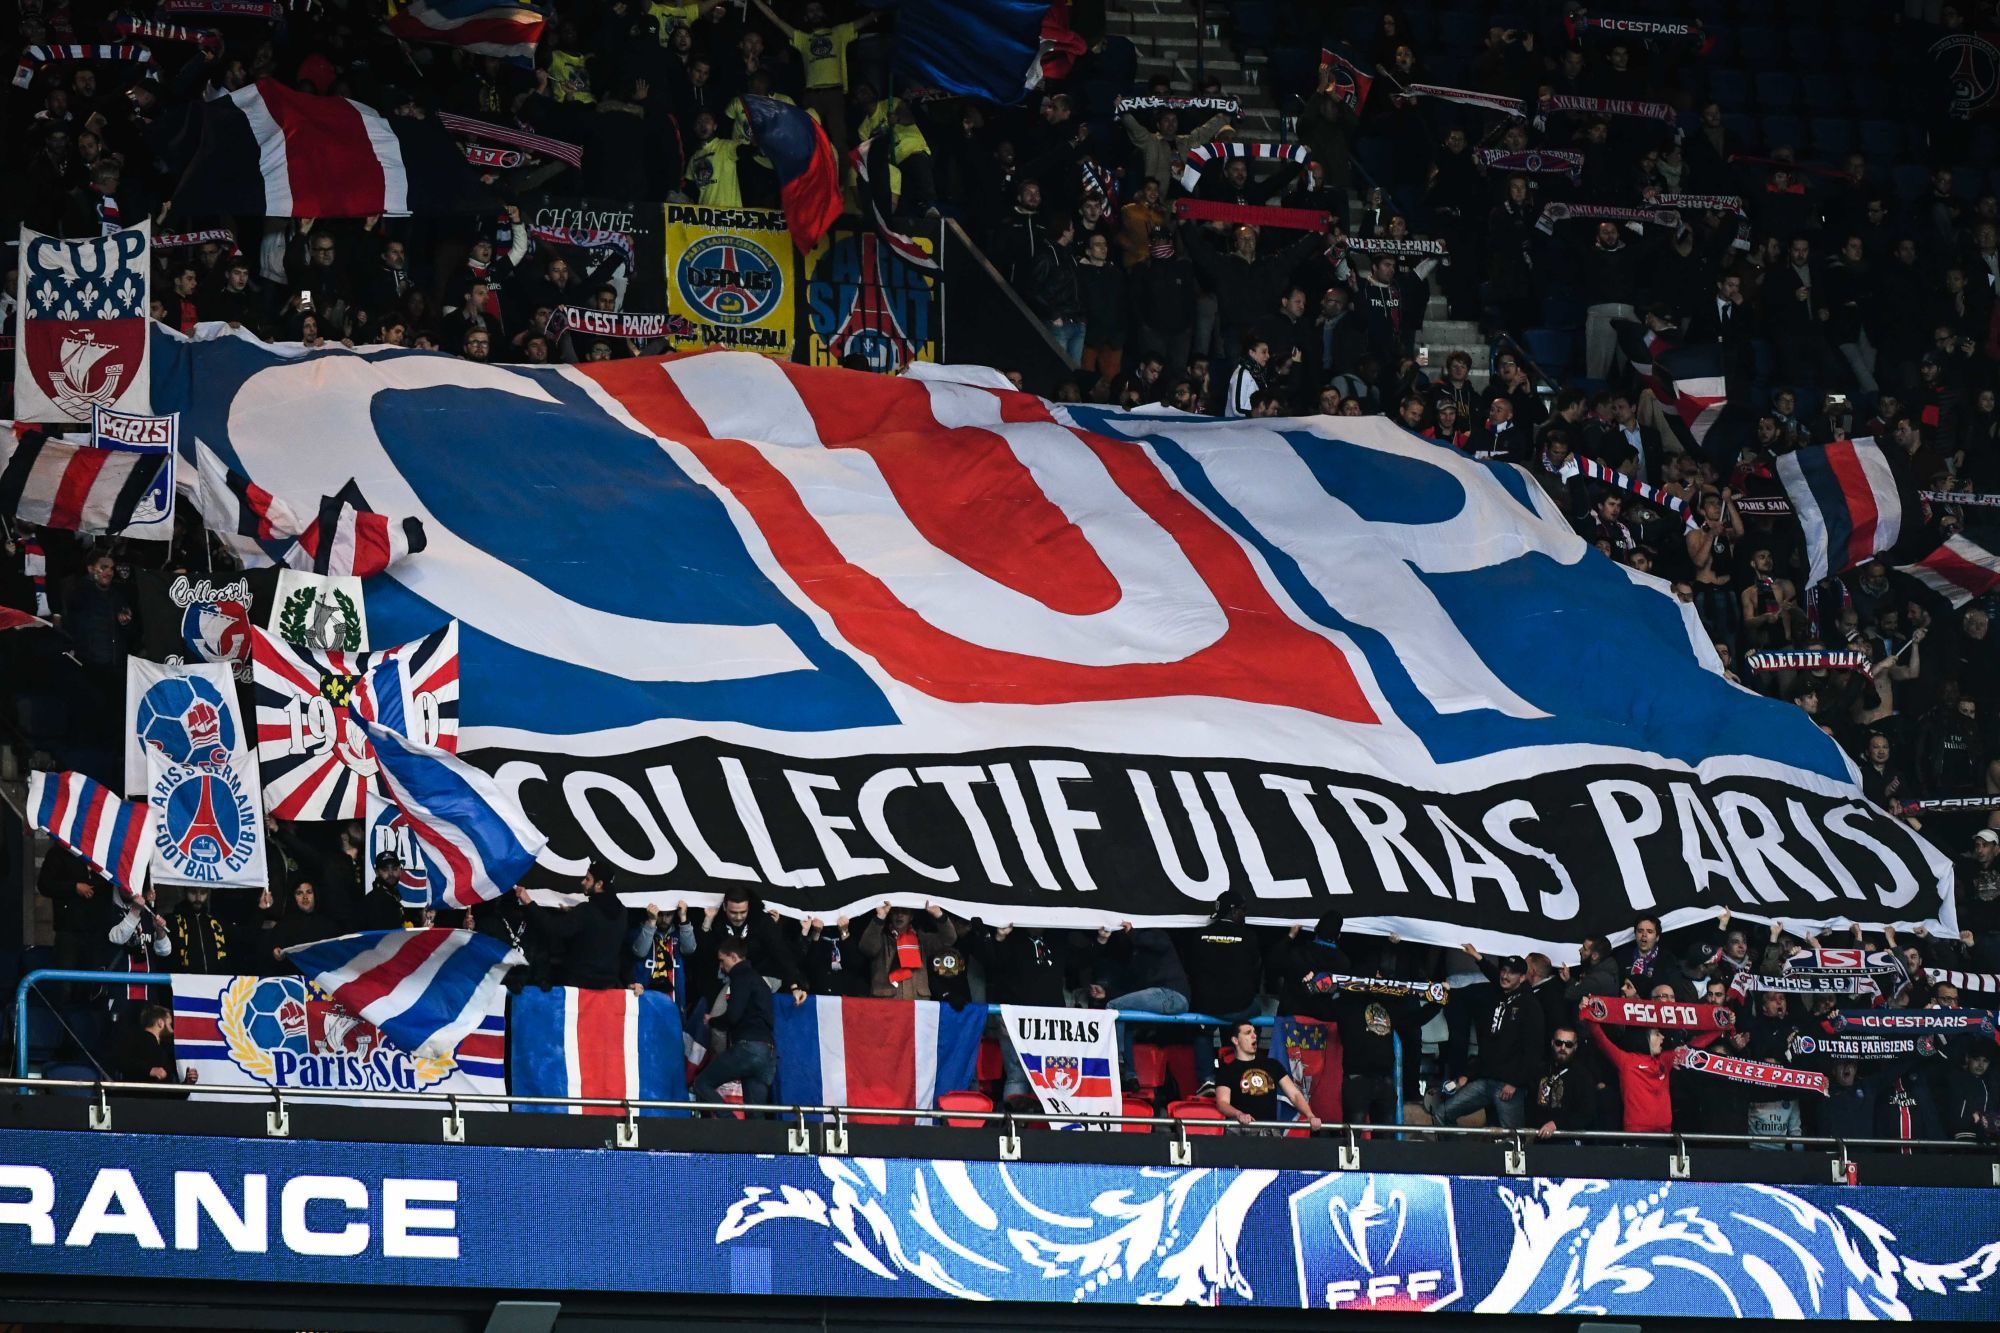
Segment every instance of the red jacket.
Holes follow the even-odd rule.
[[[1624,1130],[1631,1133],[1669,1132],[1673,1129],[1670,1093],[1671,1052],[1655,1056],[1631,1052],[1617,1045],[1604,1031],[1600,1023],[1585,1019],[1584,1023],[1602,1054],[1617,1069],[1623,1102]],[[1689,1044],[1704,1048],[1720,1039],[1723,1033],[1702,1033]]]

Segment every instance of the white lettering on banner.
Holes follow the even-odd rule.
[[[150,1202],[131,1170],[107,1167],[96,1170],[75,1209],[62,1244],[84,1249],[108,1237],[128,1237],[144,1249],[167,1248],[156,1218],[171,1206],[176,1251],[198,1252],[204,1247],[203,1218],[213,1227],[213,1239],[233,1253],[260,1254],[269,1251],[269,1176],[260,1172],[240,1176],[240,1211],[213,1173],[186,1169],[172,1174],[171,1198]],[[280,1190],[280,1237],[290,1253],[312,1257],[352,1257],[368,1250],[372,1229],[364,1219],[370,1212],[370,1186],[355,1177],[307,1174],[287,1179]],[[456,1261],[460,1256],[456,1208],[433,1206],[458,1203],[456,1179],[384,1177],[381,1182],[381,1257]],[[31,1246],[56,1245],[57,1186],[53,1173],[43,1166],[0,1164],[0,1235],[9,1227],[25,1228]]]
[[[961,876],[955,867],[929,865],[906,851],[888,825],[886,811],[888,797],[896,791],[916,786],[918,781],[907,768],[889,768],[868,778],[860,790],[858,804],[863,829],[892,857],[905,867],[926,878],[945,883],[958,883]]]
[[[677,852],[635,790],[625,783],[604,774],[581,770],[567,776],[563,783],[564,794],[593,845],[602,849],[623,869],[635,874],[662,875],[671,871],[678,862]],[[600,790],[612,796],[647,837],[649,848],[645,853],[634,853],[618,845],[591,805],[590,793]]]
[[[773,885],[796,887],[816,887],[824,884],[824,877],[815,869],[788,870],[782,865],[762,811],[758,805],[749,779],[741,761],[732,757],[723,757],[718,761],[723,769],[728,790],[766,882]]]
[[[1845,897],[1858,900],[1863,898],[1858,883],[1852,874],[1834,855],[1824,836],[1798,800],[1787,799],[1787,811],[1793,827],[1805,841],[1811,845],[1823,864],[1835,880]]]
[[[1894,887],[1892,892],[1886,892],[1879,881],[1871,887],[1876,899],[1882,909],[1892,911],[1902,908],[1914,900],[1920,888],[1918,879],[1887,846],[1862,829],[1853,827],[1851,820],[1874,818],[1873,814],[1864,804],[1848,803],[1835,808],[1827,814],[1827,824],[1837,835],[1870,851],[1884,866]]]
[[[1057,1007],[1003,1005],[999,1006],[1003,1027],[1026,1081],[1034,1091],[1044,1111],[1051,1114],[1118,1115],[1123,1108],[1115,1024],[1107,1013]]]
[[[1188,872],[1175,843],[1150,774],[1139,769],[1127,770],[1157,852],[1162,869],[1178,891],[1199,902],[1210,903],[1226,887],[1230,870],[1221,852],[1214,823],[1196,787],[1192,775],[1179,769],[1171,775],[1203,863],[1203,876],[1198,879]]]
[[[1719,875],[1744,906],[1755,908],[1759,903],[1748,891],[1738,873],[1728,848],[1708,810],[1691,783],[1672,783],[1670,789],[1676,817],[1681,827],[1681,856],[1693,875],[1697,893],[1708,895],[1711,881]]]
[[[368,1194],[362,1182],[352,1177],[308,1175],[287,1180],[281,1194],[281,1233],[286,1245],[295,1253],[309,1256],[348,1257],[362,1253],[368,1247],[370,1228],[366,1222],[349,1222],[336,1231],[315,1230],[309,1223],[309,1206],[316,1202],[329,1202],[342,1206],[346,1211],[367,1214]]]
[[[181,1171],[175,1173],[174,1218],[175,1249],[191,1252],[200,1248],[200,1219],[205,1213],[226,1245],[237,1253],[264,1253],[268,1247],[268,1218],[267,1177],[257,1173],[243,1176],[242,1209],[239,1214],[209,1172]]]
[[[423,559],[399,562],[388,574],[443,613],[526,650],[633,681],[712,681],[814,669],[779,626],[657,622],[602,611],[567,598],[461,537],[423,502],[388,453],[373,422],[373,403],[378,392],[444,389],[500,392],[531,403],[555,406],[556,400],[530,377],[454,359],[413,356],[374,361],[334,357],[274,366],[247,379],[230,406],[229,432],[246,471],[275,494],[332,495],[350,480],[358,480],[377,510],[419,518],[429,541]],[[344,450],[295,449],[298,402],[315,401],[325,432],[344,441]]]
[[[647,769],[647,777],[667,816],[669,823],[707,878],[755,882],[757,875],[750,867],[722,859],[714,851],[696,823],[678,779],[671,766],[659,765]]]
[[[1121,489],[1101,460],[1061,425],[1001,421],[998,400],[991,393],[943,384],[926,384],[940,426],[980,426],[998,434],[1047,497],[1079,530],[1124,593],[1114,605],[1096,613],[1069,615],[974,569],[933,543],[912,520],[873,457],[861,449],[824,448],[815,420],[784,371],[774,364],[746,368],[732,359],[692,358],[662,365],[698,416],[732,423],[722,436],[743,438],[785,479],[844,559],[880,580],[894,598],[944,635],[981,647],[1083,666],[1179,662],[1216,643],[1228,627],[1224,611],[1174,538]],[[746,437],[746,393],[759,415]]]
[[[55,1245],[55,1228],[52,1216],[55,1203],[55,1185],[53,1175],[44,1167],[28,1165],[0,1165],[0,1196],[25,1190],[26,1199],[0,1198],[0,1228],[18,1226],[27,1228],[30,1243],[37,1246]]]
[[[854,820],[843,816],[829,814],[821,807],[817,791],[840,791],[839,782],[830,776],[785,769],[784,775],[835,879],[843,880],[889,873],[886,861],[878,857],[854,857],[840,837],[841,832],[855,830]]]
[[[1744,793],[1721,792],[1714,801],[1732,835],[1730,844],[1754,889],[1767,903],[1785,902],[1787,893],[1779,886],[1773,867],[1789,882],[1803,888],[1818,902],[1833,899],[1834,891],[1782,847],[1784,829],[1764,803]],[[1752,819],[1757,823],[1754,832],[1749,826]]]
[[[918,768],[917,775],[921,781],[943,787],[955,810],[964,822],[980,861],[982,874],[988,882],[1005,888],[1013,883],[1002,861],[991,829],[972,792],[972,785],[986,780],[984,770],[976,766],[947,765]]]
[[[1303,779],[1265,773],[1260,780],[1267,789],[1283,793],[1292,814],[1309,840],[1327,892],[1339,895],[1352,895],[1353,889],[1347,878],[1336,846],[1312,801],[1317,792],[1311,783]]]
[[[1547,850],[1527,841],[1514,832],[1513,825],[1525,821],[1539,821],[1539,816],[1529,801],[1514,798],[1489,809],[1481,823],[1490,838],[1503,848],[1540,861],[1549,868],[1557,883],[1555,891],[1542,891],[1540,910],[1551,922],[1572,920],[1580,911],[1581,899],[1574,881],[1559,859]]]
[[[1652,791],[1640,783],[1619,779],[1608,779],[1589,783],[1588,792],[1612,846],[1625,892],[1634,911],[1647,911],[1657,905],[1639,848],[1639,840],[1657,833],[1664,824],[1660,804]],[[1629,815],[1620,800],[1628,796],[1639,804],[1637,810]]]
[[[1310,897],[1310,889],[1305,879],[1298,877],[1279,879],[1272,873],[1261,841],[1245,813],[1229,774],[1210,770],[1206,775],[1218,807],[1232,833],[1253,895],[1264,900]]]
[[[1404,1302],[1416,1300],[1437,1290],[1443,1280],[1442,1270],[1423,1270],[1404,1274],[1378,1274],[1365,1280],[1353,1279],[1330,1281],[1325,1285],[1326,1308],[1335,1309],[1353,1305],[1378,1304],[1385,1300],[1396,1300],[1398,1308],[1406,1308]]]

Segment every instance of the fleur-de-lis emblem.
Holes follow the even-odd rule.
[[[55,313],[59,319],[71,320],[81,318],[79,311],[69,302],[65,302],[61,308]]]
[[[79,293],[80,301],[87,307],[98,300],[99,294],[94,283],[86,283]]]
[[[138,288],[128,273],[116,294],[119,302],[126,306],[136,306],[139,293]]]
[[[118,306],[111,300],[107,298],[98,311],[97,318],[106,320],[117,318],[120,312]]]
[[[53,283],[44,277],[42,285],[34,294],[38,302],[45,308],[52,306],[59,297],[60,293]]]

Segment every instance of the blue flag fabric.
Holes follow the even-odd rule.
[[[895,66],[897,76],[934,87],[944,93],[976,97],[1002,104],[1017,103],[1038,80],[1041,27],[1051,5],[1045,0],[904,0],[898,11]]]
[[[652,991],[523,988],[514,998],[509,1020],[509,1092],[526,1096],[639,1099],[682,1102],[688,1098],[680,1016],[670,996]],[[519,1110],[576,1114],[619,1114],[617,1107],[574,1107],[522,1106]],[[648,1109],[646,1115],[680,1115],[686,1113]]]
[[[430,929],[363,932],[287,949],[284,955],[302,974],[354,1014],[373,1024],[398,1048],[419,1059],[452,1052],[496,1004],[506,971],[525,962],[521,953],[489,935],[461,929]]]
[[[940,1092],[963,1090],[971,1086],[988,1007],[975,1003],[956,1008],[933,1001],[850,999],[820,996],[800,1005],[779,1002],[773,1009],[779,1072],[778,1095],[791,1104],[929,1109]]]

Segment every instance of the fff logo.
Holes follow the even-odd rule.
[[[1336,1172],[1291,1196],[1290,1205],[1302,1305],[1306,1308],[1428,1311],[1448,1305],[1462,1294],[1462,1281],[1449,1181],[1444,1177]]]

